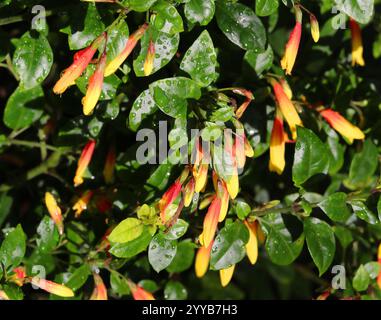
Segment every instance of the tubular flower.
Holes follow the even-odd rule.
[[[233,265],[230,267],[225,269],[221,269],[219,272],[220,276],[220,280],[222,287],[226,287],[230,282],[232,278],[235,269],[235,265]]]
[[[6,293],[6,292],[0,289],[0,300],[10,300],[10,299]]]
[[[152,73],[154,65],[155,51],[155,46],[153,41],[151,40],[150,40],[146,57],[144,64],[144,74],[145,76],[149,76]]]
[[[293,96],[293,93],[290,87],[288,82],[286,82],[288,81],[282,78],[279,82],[283,89],[284,93],[285,93],[289,100],[291,100]]]
[[[124,62],[135,47],[137,43],[144,34],[147,28],[148,28],[148,24],[145,23],[128,38],[125,48],[112,60],[107,64],[104,75],[106,77],[114,73],[121,65]]]
[[[237,88],[238,89],[234,89],[233,92],[244,96],[247,98],[245,100],[241,105],[236,111],[235,114],[237,119],[241,118],[243,114],[251,102],[254,98],[254,97],[251,91],[245,89]]]
[[[75,217],[78,218],[81,214],[83,211],[87,209],[87,206],[91,199],[93,195],[93,191],[87,189],[75,203],[72,208],[75,212]]]
[[[213,240],[207,247],[203,246],[201,246],[198,250],[196,254],[195,263],[195,272],[197,277],[199,278],[203,277],[206,273],[208,269],[211,251],[213,243]]]
[[[60,235],[62,235],[64,230],[63,222],[63,218],[60,207],[58,205],[55,198],[54,197],[51,193],[47,192],[45,194],[45,204],[52,219],[56,225],[58,229]]]
[[[74,292],[69,288],[63,285],[44,279],[38,277],[34,277],[31,279],[31,283],[36,286],[43,290],[61,297],[72,297],[74,296]]]
[[[285,149],[286,135],[284,131],[282,116],[278,111],[274,120],[273,127],[270,140],[270,150],[269,169],[271,172],[275,172],[279,175],[281,175],[285,167]]]
[[[213,240],[216,231],[221,209],[221,201],[217,195],[213,200],[204,219],[203,224],[202,240],[204,247],[208,247]]]
[[[163,223],[166,223],[169,219],[168,215],[170,212],[170,208],[173,203],[179,195],[181,191],[182,185],[179,179],[177,180],[176,180],[164,194],[159,202],[160,216]]]
[[[226,181],[225,179],[227,189],[232,200],[238,195],[239,188],[238,169],[237,164],[236,156],[235,152],[235,148],[232,148],[231,141],[230,143],[229,138],[227,138],[226,140],[225,138],[224,152],[228,154],[231,160],[231,169],[230,176]]]
[[[244,140],[244,144],[245,156],[251,158],[254,156],[254,151],[250,143],[246,137],[245,135]]]
[[[110,184],[113,182],[114,178],[114,171],[116,159],[116,157],[115,148],[113,144],[109,149],[107,155],[103,171],[103,176],[106,183],[106,184]]]
[[[302,13],[299,6],[294,6],[295,10],[296,23],[293,30],[290,35],[287,43],[285,48],[285,52],[281,62],[282,69],[285,69],[286,74],[290,75],[294,66],[300,42],[302,29],[302,24],[301,26],[302,18]]]
[[[258,250],[257,229],[257,225],[256,221],[249,223],[248,221],[244,221],[245,224],[248,229],[249,233],[249,240],[245,247],[246,249],[246,253],[249,259],[251,264],[253,265],[256,263],[258,256]]]
[[[22,286],[24,283],[25,278],[27,277],[25,268],[23,267],[18,267],[13,270],[14,274],[8,279],[13,282],[19,286]]]
[[[108,300],[107,289],[102,279],[98,274],[94,273],[93,276],[95,285],[94,289],[90,298],[90,300]]]
[[[91,61],[99,46],[104,39],[107,34],[104,33],[97,38],[96,38],[90,46],[77,52],[74,56],[73,62],[63,73],[61,77],[54,86],[53,91],[56,94],[61,94],[70,86],[75,84],[75,80],[80,77],[83,72]]]
[[[316,299],[317,300],[327,300],[327,299],[331,293],[331,289],[329,289],[325,291],[319,295]]]
[[[338,132],[347,139],[350,144],[352,144],[354,139],[358,139],[361,140],[365,138],[364,133],[356,126],[352,124],[337,112],[330,109],[323,109],[320,113],[325,120]]]
[[[186,185],[184,189],[184,206],[188,208],[191,203],[195,192],[195,181],[193,177],[192,177]]]
[[[145,290],[141,287],[138,285],[137,285],[130,280],[128,280],[128,284],[132,294],[134,300],[155,300],[154,296],[149,292]]]
[[[227,214],[229,206],[229,194],[225,182],[221,180],[219,180],[218,183],[218,196],[220,197],[221,201],[221,205],[220,212],[218,220],[218,222],[222,222],[225,218]]]
[[[302,122],[295,108],[295,107],[291,101],[287,96],[284,90],[280,84],[274,80],[272,83],[275,96],[280,109],[291,130],[293,140],[296,139],[297,135],[296,130],[296,126],[303,126]]]
[[[212,194],[206,197],[201,200],[199,206],[199,210],[202,210],[209,206],[209,205],[213,200],[215,196],[216,195]]]
[[[95,107],[98,101],[101,94],[103,84],[104,76],[104,72],[106,64],[106,51],[104,51],[98,63],[94,72],[90,78],[87,89],[86,94],[82,99],[83,111],[84,115],[90,115]]]
[[[237,164],[238,168],[244,168],[244,167],[246,160],[245,147],[244,143],[245,139],[245,136],[243,132],[237,132],[235,138],[235,142],[233,147],[235,152]]]
[[[74,179],[74,186],[76,187],[83,183],[83,176],[90,162],[95,148],[95,144],[96,144],[95,140],[89,140],[89,141],[85,146],[82,151],[81,155],[78,161],[76,172]]]
[[[364,67],[365,63],[363,57],[363,48],[361,30],[358,24],[354,19],[350,18],[349,24],[350,26],[352,41],[352,66],[354,66],[357,64]]]
[[[377,278],[377,283],[379,288],[381,289],[381,243],[378,248],[378,262],[380,266],[380,271]]]
[[[320,35],[319,24],[318,20],[317,20],[315,15],[311,14],[310,13],[310,18],[311,34],[313,39],[315,43],[319,41]]]
[[[209,160],[208,159],[204,153],[204,151],[198,142],[196,149],[196,154],[193,168],[192,172],[195,180],[195,192],[199,193],[201,191],[205,188],[207,181],[209,164],[207,160]]]

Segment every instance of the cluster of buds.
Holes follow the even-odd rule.
[[[108,62],[106,49],[107,41],[107,34],[105,31],[99,36],[87,47],[77,52],[74,56],[73,63],[65,70],[60,78],[56,83],[53,89],[54,93],[61,94],[65,92],[67,88],[75,84],[75,82],[82,74],[91,62],[95,54],[103,42],[104,46],[96,63],[96,67],[94,72],[89,79],[87,90],[85,95],[82,100],[83,112],[86,115],[90,115],[93,111],[101,95],[104,79],[106,77],[114,73],[127,58],[135,47],[137,43],[144,33],[148,26],[146,23],[129,37],[124,48],[115,58]]]
[[[318,42],[320,37],[319,24],[317,19],[315,15],[301,5],[299,4],[294,5],[295,15],[296,22],[294,28],[290,34],[289,39],[286,45],[284,55],[281,61],[281,67],[285,70],[286,74],[290,75],[294,66],[298,52],[299,47],[301,38],[302,30],[302,9],[308,13],[310,17],[310,21],[311,35],[314,41],[314,42]]]
[[[34,277],[28,276],[24,267],[18,267],[13,270],[14,274],[8,279],[20,287],[27,283],[30,283],[35,286],[45,291],[56,295],[62,297],[73,297],[74,293],[71,289],[61,284],[56,283],[36,276]]]

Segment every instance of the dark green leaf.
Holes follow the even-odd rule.
[[[244,58],[257,75],[258,76],[262,74],[263,72],[267,70],[272,66],[274,57],[273,52],[271,46],[267,46],[269,47],[262,53],[258,53],[254,51],[256,50],[248,50],[245,54]]]
[[[158,30],[165,33],[172,34],[172,35],[183,31],[183,22],[181,17],[176,8],[167,2],[163,0],[159,0],[152,9],[156,14],[153,20],[153,26]]]
[[[270,15],[275,12],[278,8],[279,4],[278,0],[256,0],[256,2],[255,11],[258,16],[266,16]]]
[[[70,288],[74,291],[76,291],[84,285],[91,274],[91,269],[89,265],[87,264],[83,264],[71,274],[67,281],[65,281],[65,285]]]
[[[379,220],[377,218],[368,208],[362,201],[358,200],[352,200],[354,201],[350,201],[350,203],[355,214],[361,219],[371,224],[378,224],[379,222]]]
[[[360,23],[365,24],[369,22],[373,14],[374,6],[374,0],[337,0],[336,3],[337,9],[345,13]]]
[[[177,246],[177,251],[175,256],[171,263],[166,269],[168,272],[172,272],[172,273],[176,272],[179,273],[184,271],[188,269],[192,266],[194,256],[195,244],[189,241],[181,241]]]
[[[46,216],[44,216],[44,217],[41,221],[37,229],[37,233],[39,234],[39,238],[37,240],[37,245],[40,252],[49,252],[53,250],[57,245],[59,240],[59,234],[54,222],[50,217]]]
[[[185,300],[187,297],[187,291],[185,287],[179,282],[170,280],[166,285],[164,291],[164,298],[167,300]]]
[[[176,254],[177,248],[177,240],[168,240],[160,233],[153,237],[150,243],[148,253],[148,258],[151,265],[156,272],[159,272],[169,266],[174,258]]]
[[[360,265],[360,266],[357,270],[353,279],[353,287],[358,291],[363,291],[367,289],[369,285],[370,280],[368,272],[366,270],[363,265]]]
[[[337,192],[330,195],[323,201],[318,204],[318,207],[322,209],[326,214],[329,218],[335,221],[344,222],[350,217],[351,213],[348,208],[346,202],[347,196],[345,193],[341,192]]]
[[[6,269],[11,266],[14,268],[18,266],[21,262],[25,254],[26,248],[26,236],[21,226],[22,225],[16,225],[18,226],[8,233],[2,243],[0,250],[0,261]]]
[[[110,284],[112,289],[118,296],[122,296],[126,295],[130,293],[130,291],[126,278],[119,273],[115,271],[111,271],[110,276]]]

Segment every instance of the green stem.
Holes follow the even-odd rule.
[[[45,144],[44,147],[41,142],[36,142],[23,140],[11,139],[10,140],[2,142],[2,144],[9,145],[7,146],[14,145],[25,146],[31,148],[39,148],[43,147],[47,149],[48,150],[54,151],[58,151],[59,149],[53,146]]]

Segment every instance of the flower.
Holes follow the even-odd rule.
[[[184,191],[184,206],[188,208],[191,203],[194,195],[195,189],[195,179],[192,177],[185,186]]]
[[[275,172],[280,175],[283,171],[285,167],[285,150],[286,134],[283,127],[283,120],[281,114],[277,111],[274,121],[270,141],[270,150],[269,169],[271,172]]]
[[[365,63],[363,57],[363,46],[362,41],[361,30],[358,24],[354,19],[350,18],[350,19],[349,23],[351,32],[352,40],[352,66],[354,66],[357,64],[364,67]]]
[[[62,235],[64,230],[63,222],[63,218],[60,207],[58,205],[55,198],[54,197],[50,192],[46,192],[45,195],[45,203],[49,213],[52,219],[56,225],[58,229],[60,235]]]
[[[338,132],[345,138],[347,139],[350,144],[352,144],[354,139],[358,139],[361,140],[365,138],[364,133],[356,126],[352,124],[337,112],[331,109],[324,109],[319,112],[325,120]]]
[[[94,140],[89,140],[88,142],[83,149],[80,157],[78,161],[77,167],[74,179],[74,186],[76,187],[83,183],[83,176],[91,160],[95,147],[96,141]]]
[[[200,278],[204,276],[208,269],[210,257],[211,249],[212,249],[213,241],[207,247],[203,246],[201,246],[198,250],[196,254],[195,263],[195,272],[197,277]]]
[[[254,98],[254,97],[251,91],[245,89],[237,88],[232,91],[235,93],[245,96],[246,98],[245,100],[236,111],[235,114],[237,119],[239,119],[243,114],[251,102]]]
[[[169,220],[168,214],[171,212],[170,207],[179,195],[181,191],[182,185],[179,179],[177,179],[164,194],[159,202],[160,216],[163,223],[164,223]]]
[[[245,156],[251,158],[254,156],[254,151],[250,143],[246,137],[245,135],[244,140],[244,144]]]
[[[290,128],[292,135],[292,139],[296,139],[297,135],[296,130],[296,126],[303,126],[302,122],[296,110],[294,105],[288,97],[283,88],[277,81],[273,80],[270,82],[272,83],[275,96],[281,112],[282,113]]]
[[[225,140],[224,147],[225,159],[229,159],[228,161],[231,169],[230,170],[229,175],[230,176],[225,179],[227,189],[231,199],[235,199],[238,193],[239,189],[238,168],[236,156],[236,148],[234,148],[233,149],[231,140],[227,131],[225,134]]]
[[[243,130],[237,130],[235,137],[235,139],[234,146],[233,146],[236,157],[236,160],[238,168],[244,168],[244,167],[246,160],[245,145],[244,147],[245,136]]]
[[[9,296],[6,294],[6,292],[0,289],[0,300],[10,300]]]
[[[298,5],[294,6],[295,10],[296,23],[293,30],[290,34],[289,39],[287,43],[285,48],[285,52],[281,62],[282,69],[286,70],[286,74],[290,75],[294,66],[300,42],[302,29],[302,24],[301,26],[302,18],[302,13]]]
[[[154,296],[149,292],[145,290],[141,287],[138,285],[137,285],[130,280],[128,280],[128,284],[130,288],[134,300],[155,300]]]
[[[14,274],[8,279],[13,282],[19,286],[22,286],[24,283],[25,279],[27,276],[26,271],[24,267],[15,267],[17,268],[13,269]]]
[[[197,144],[196,154],[195,161],[192,172],[195,180],[195,192],[199,193],[201,191],[206,187],[208,174],[209,163],[208,158],[199,144]]]
[[[106,51],[104,51],[100,58],[98,62],[95,70],[91,77],[90,77],[87,89],[86,94],[82,99],[83,111],[84,115],[90,115],[95,107],[98,101],[101,94],[103,84],[105,65],[106,67]]]
[[[137,43],[144,34],[147,28],[148,28],[148,24],[145,23],[128,38],[125,48],[112,60],[107,64],[104,75],[106,77],[114,73],[127,58],[132,51],[135,47]]]
[[[225,218],[227,214],[229,206],[229,193],[227,189],[226,183],[222,180],[218,180],[217,185],[218,196],[221,200],[221,205],[220,212],[218,220],[218,222],[222,222]]]
[[[154,65],[155,51],[155,46],[153,41],[151,40],[150,39],[146,58],[144,64],[144,74],[145,76],[149,76],[152,73]]]
[[[256,263],[258,256],[258,251],[257,230],[257,222],[255,221],[250,223],[247,220],[244,222],[249,232],[249,240],[247,243],[245,247],[246,249],[246,253],[249,259],[251,264],[253,265]]]
[[[213,241],[216,231],[219,218],[221,209],[221,200],[217,195],[213,200],[209,207],[206,215],[205,216],[203,223],[202,242],[205,247],[208,247],[211,242]]]
[[[102,279],[98,274],[94,273],[93,276],[95,285],[94,289],[90,298],[90,300],[108,300],[107,289]]]
[[[93,195],[93,191],[87,189],[75,203],[72,208],[75,212],[75,217],[78,218],[81,214],[83,211],[87,209],[87,206],[91,199]]]
[[[106,184],[110,184],[113,182],[114,178],[114,171],[116,159],[116,157],[115,148],[113,144],[109,149],[107,155],[103,171],[103,176],[106,183]]]
[[[53,92],[56,94],[61,94],[70,86],[75,84],[75,80],[80,77],[83,72],[91,61],[99,46],[104,39],[107,33],[103,33],[99,37],[95,39],[91,45],[86,48],[79,51],[74,55],[73,63],[64,71],[62,75],[53,88]]]
[[[320,37],[319,25],[318,20],[317,20],[315,15],[311,14],[310,13],[310,18],[311,34],[313,39],[315,43],[318,42],[318,41]]]
[[[36,286],[43,290],[61,297],[72,297],[74,296],[74,292],[69,288],[63,285],[44,279],[38,277],[34,277],[31,279],[31,283]]]
[[[282,87],[284,91],[284,92],[290,101],[292,99],[293,95],[293,93],[290,86],[289,87],[289,83],[283,78],[281,78],[279,82]]]
[[[219,272],[220,276],[220,280],[222,287],[226,287],[228,285],[232,278],[235,268],[235,264],[230,267],[225,269],[221,269]]]

